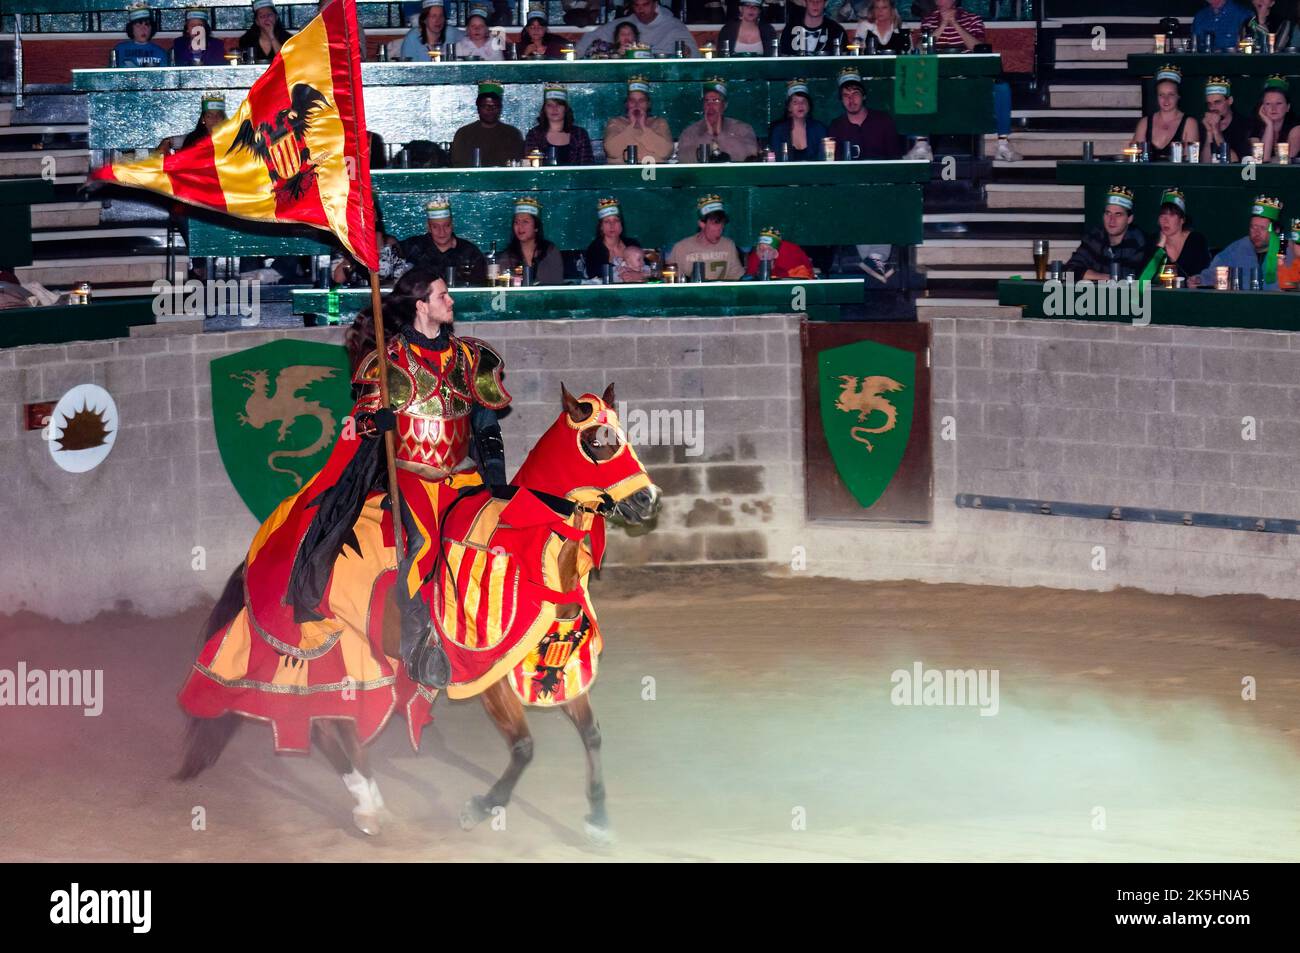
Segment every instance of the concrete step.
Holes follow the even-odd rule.
[[[11,121],[13,110],[13,105],[9,102],[4,102],[0,104],[0,127],[8,126]]]
[[[917,265],[928,269],[943,266],[1003,266],[1017,269],[1032,266],[1032,239],[951,239],[928,239],[916,249]]]
[[[1151,53],[1154,49],[1154,41],[1152,37],[1115,37],[1108,33],[1095,37],[1058,37],[1055,42],[1056,63],[1061,66],[1062,61],[1084,61],[1125,65],[1129,54]],[[1100,45],[1102,49],[1095,49],[1093,45]]]
[[[1131,84],[1079,84],[1061,85],[1053,84],[1050,90],[1049,103],[1054,108],[1142,108],[1142,89],[1137,83]]]
[[[1093,143],[1094,155],[1098,157],[1120,155],[1132,136],[1132,131],[1122,132],[1110,132],[1090,131],[1085,128],[1077,131],[1065,132],[1012,132],[1009,138],[1012,145],[1025,159],[1040,158],[1066,158],[1075,159],[1081,157],[1083,142],[1088,141]],[[996,135],[987,135],[984,142],[985,148],[991,154],[997,147]]]
[[[52,288],[67,288],[78,282],[89,281],[93,285],[134,283],[147,285],[155,280],[166,277],[166,256],[134,256],[130,258],[39,259],[29,266],[15,269],[20,280],[33,280]],[[186,260],[183,255],[178,256],[182,263]]]
[[[1048,184],[1042,185],[992,183],[986,186],[987,204],[988,209],[1006,208],[1057,209],[1083,209],[1084,190],[1082,186]]]
[[[87,124],[72,124],[20,125],[4,124],[0,126],[0,146],[8,138],[27,136],[68,135],[88,135],[88,128]]]
[[[89,172],[89,150],[34,150],[28,153],[16,154],[0,154],[0,178],[21,178],[42,176],[46,169],[52,169],[56,182],[72,181],[78,176],[82,178]],[[52,158],[54,162],[52,166],[47,161]]]
[[[94,227],[100,225],[101,204],[97,202],[72,202],[68,203],[55,203],[32,206],[31,213],[33,230],[49,229]]]
[[[918,297],[916,304],[918,319],[924,321],[945,317],[966,318],[1019,319],[1021,316],[1019,307],[1004,307],[997,304],[996,300],[972,299],[945,296],[932,298],[926,297]]]

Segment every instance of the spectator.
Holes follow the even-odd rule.
[[[1175,275],[1188,279],[1201,273],[1208,265],[1211,259],[1208,243],[1202,234],[1189,229],[1185,198],[1181,190],[1169,189],[1163,193],[1157,220],[1158,224],[1157,241],[1150,260],[1140,276],[1141,280],[1157,280],[1165,265],[1172,265]]]
[[[780,158],[783,146],[788,146],[788,158],[792,161],[817,161],[823,159],[822,140],[830,135],[826,126],[813,117],[813,105],[806,80],[796,78],[787,83],[786,109],[784,118],[773,124],[769,136],[769,146]]]
[[[470,241],[455,234],[449,199],[439,195],[426,205],[427,233],[414,236],[401,242],[399,246],[400,257],[411,267],[427,270],[445,281],[448,268],[452,269],[457,285],[486,285],[486,259],[480,250]]]
[[[1181,81],[1181,71],[1175,66],[1165,66],[1156,72],[1155,90],[1158,107],[1156,111],[1144,116],[1139,120],[1130,144],[1148,143],[1150,161],[1169,161],[1173,142],[1180,141],[1185,145],[1201,140],[1199,126],[1195,118],[1184,114],[1179,108],[1179,89]]]
[[[500,121],[503,93],[503,86],[497,81],[489,80],[479,84],[476,103],[479,119],[458,129],[453,140],[451,154],[452,166],[473,167],[473,149],[479,148],[481,166],[504,166],[511,160],[521,160],[524,152],[522,135],[518,129]]]
[[[400,58],[409,61],[424,61],[428,59],[430,51],[441,48],[445,44],[455,44],[464,37],[462,31],[453,26],[448,26],[444,4],[445,0],[422,0],[422,7],[417,24],[403,38],[400,49]]]
[[[567,87],[557,83],[547,83],[544,88],[543,102],[536,124],[527,135],[524,145],[526,151],[538,150],[545,154],[550,147],[556,149],[558,165],[593,165],[594,159],[590,137],[585,129],[574,124],[574,115],[568,102]]]
[[[1266,80],[1250,135],[1250,144],[1262,143],[1265,162],[1275,161],[1276,145],[1284,142],[1289,145],[1290,157],[1300,156],[1300,120],[1291,109],[1289,98],[1289,82],[1284,78],[1275,74]]]
[[[468,60],[498,61],[503,60],[504,43],[490,32],[488,22],[490,12],[486,6],[475,5],[471,7],[466,17],[465,35],[455,42],[456,55],[459,59]]]
[[[168,54],[162,47],[152,42],[156,32],[156,26],[151,9],[146,2],[137,2],[129,8],[125,32],[128,39],[117,44],[113,49],[112,66],[119,68],[163,67],[168,65]]]
[[[839,75],[839,94],[845,113],[831,123],[829,133],[837,142],[846,141],[859,146],[859,159],[899,159],[903,151],[903,143],[888,112],[881,110],[870,111],[865,106],[865,85],[856,67],[845,67]]]
[[[1206,111],[1201,121],[1202,133],[1200,163],[1212,162],[1211,154],[1222,143],[1227,143],[1229,148],[1229,162],[1240,162],[1242,157],[1251,154],[1249,121],[1236,115],[1234,110],[1230,82],[1226,77],[1215,77],[1208,79],[1205,88]]]
[[[604,148],[607,164],[625,164],[624,153],[629,146],[637,146],[639,163],[649,157],[659,162],[667,160],[673,153],[673,136],[666,120],[651,115],[651,88],[646,76],[634,75],[628,79],[628,92],[625,102],[626,115],[608,120],[604,132]]]
[[[630,50],[641,45],[639,31],[634,20],[627,20],[620,23],[614,33],[612,53],[617,56],[622,57],[628,55]]]
[[[702,145],[717,149],[713,161],[746,161],[756,155],[758,150],[756,134],[747,123],[725,117],[727,101],[727,85],[722,79],[716,77],[706,80],[703,88],[702,119],[685,128],[681,133],[678,144],[679,154],[685,161],[695,161],[698,147]]]
[[[201,113],[194,129],[186,135],[182,143],[182,148],[187,148],[209,138],[213,130],[227,121],[226,102],[224,93],[217,91],[210,91],[204,93],[201,99]]]
[[[845,44],[845,31],[838,23],[824,16],[826,0],[806,0],[802,16],[795,16],[788,21],[781,35],[779,48],[781,56],[820,55],[838,47],[842,51]]]
[[[906,53],[910,46],[910,37],[904,28],[894,0],[872,0],[865,15],[858,24],[855,33],[855,39],[862,49],[865,49],[868,35],[874,35],[876,42],[876,49],[881,52],[900,54]]]
[[[1139,274],[1148,257],[1148,244],[1146,238],[1133,224],[1134,195],[1128,187],[1120,185],[1109,188],[1101,226],[1090,230],[1066,264],[1077,279],[1109,280],[1111,263],[1119,264],[1120,277]]]
[[[544,237],[540,203],[533,197],[523,197],[515,200],[512,235],[500,260],[500,266],[504,272],[527,265],[533,267],[533,285],[559,285],[563,283],[564,269],[562,254],[558,248]]]
[[[719,32],[717,41],[720,48],[723,43],[730,42],[733,56],[771,56],[772,42],[776,35],[768,24],[761,20],[762,0],[740,0],[737,18],[728,21]]]
[[[173,46],[173,61],[176,66],[225,65],[224,44],[220,39],[212,35],[209,14],[205,9],[187,9],[185,13],[185,23],[183,32],[175,40]]]
[[[986,43],[986,29],[982,18],[961,8],[959,0],[937,0],[935,10],[922,18],[921,29],[934,35],[936,49],[973,51]],[[1016,162],[1023,158],[1009,143],[1011,127],[1011,93],[1009,84],[1000,80],[994,84],[994,107],[997,138],[995,161]],[[932,161],[933,154],[927,137],[919,137],[907,157]]]
[[[634,239],[628,239],[625,244],[624,263],[622,267],[615,271],[615,282],[620,283],[644,283],[651,273],[651,267],[646,263],[644,250],[640,243]]]
[[[1290,223],[1289,238],[1285,260],[1279,262],[1278,273],[1279,289],[1285,291],[1292,291],[1300,289],[1300,218],[1293,218]]]
[[[376,243],[379,250],[378,275],[382,281],[395,281],[413,266],[402,258],[400,244],[395,237],[386,233],[380,207],[375,203],[375,221]],[[354,287],[369,286],[369,271],[348,253],[344,252],[331,259],[331,279],[335,284]]]
[[[1279,199],[1261,195],[1256,197],[1252,205],[1248,235],[1226,246],[1198,276],[1189,279],[1188,284],[1193,287],[1207,286],[1211,288],[1215,287],[1215,269],[1220,266],[1245,269],[1248,274],[1258,269],[1262,291],[1279,291],[1278,266],[1280,242],[1277,229],[1280,224],[1282,204]]]
[[[814,277],[812,262],[804,250],[791,241],[783,241],[781,232],[774,227],[768,227],[761,230],[758,240],[748,256],[745,273],[755,277],[759,272],[760,261],[765,260],[773,261],[771,277],[778,279],[810,279]]]
[[[640,266],[629,267],[627,260],[627,247],[632,244],[639,246],[635,239],[625,236],[620,203],[615,198],[603,198],[598,201],[596,235],[584,253],[587,275],[598,278],[602,275],[604,266],[608,264],[613,266],[614,281],[640,283],[645,279]]]
[[[1251,11],[1231,0],[1206,0],[1206,5],[1195,14],[1192,24],[1192,33],[1199,45],[1207,42],[1207,36],[1213,34],[1213,50],[1235,50],[1241,28],[1251,17]]]
[[[564,44],[563,38],[549,32],[546,12],[544,8],[534,8],[529,11],[520,39],[515,45],[515,54],[517,59],[527,59],[534,56],[546,59],[558,60],[563,58],[562,48]]]
[[[278,53],[283,43],[289,39],[291,35],[281,22],[272,0],[252,0],[253,23],[237,42],[237,47],[241,53],[251,50],[253,63],[270,63]]]
[[[697,233],[677,242],[669,252],[668,263],[675,265],[681,274],[691,276],[695,262],[703,263],[705,281],[738,280],[744,272],[734,241],[722,235],[728,219],[722,200],[713,193],[702,197],[697,202],[698,212]]]
[[[684,42],[689,56],[698,56],[698,48],[690,31],[655,0],[632,0],[633,17],[614,20],[588,33],[578,45],[577,54],[584,57],[592,44],[599,41],[610,45],[619,24],[629,19],[635,20],[642,42],[650,46],[657,56],[668,57],[673,56],[676,42]]]
[[[1275,51],[1280,52],[1289,46],[1293,35],[1294,23],[1277,8],[1276,0],[1252,0],[1253,14],[1241,27],[1240,37],[1252,39],[1256,49],[1268,52],[1268,35],[1273,34]]]

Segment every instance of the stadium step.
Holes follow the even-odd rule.
[[[1083,209],[1083,187],[1074,185],[1002,183],[993,182],[986,186],[987,207],[991,209],[1031,208],[1040,209]]]
[[[916,251],[917,263],[920,267],[945,266],[1004,266],[1017,269],[1032,266],[1032,238],[994,239],[983,238],[976,240],[952,238],[927,239]]]
[[[0,127],[5,127],[9,125],[11,121],[13,110],[13,106],[11,102],[0,102]]]
[[[1142,103],[1142,91],[1139,84],[1129,82],[1110,84],[1084,84],[1052,83],[1049,94],[1049,101],[1052,108],[1074,109],[1089,108],[1093,109],[1112,108],[1141,109]]]
[[[939,295],[918,297],[916,302],[918,320],[927,321],[934,317],[945,317],[995,319],[1017,319],[1021,317],[1020,307],[1005,307],[998,305],[996,298],[989,299],[958,296]]]
[[[1154,47],[1151,35],[1136,37],[1116,37],[1103,26],[1104,33],[1096,36],[1074,37],[1064,36],[1056,38],[1054,46],[1056,63],[1058,67],[1068,63],[1085,62],[1105,63],[1114,66],[1125,66],[1129,54],[1150,53]]]
[[[33,280],[53,289],[65,289],[80,281],[88,281],[95,285],[140,285],[146,288],[155,280],[166,277],[166,255],[135,255],[130,257],[107,257],[75,259],[37,259],[32,264],[15,269],[20,280]]]
[[[65,150],[33,150],[21,153],[0,153],[0,178],[20,178],[41,177],[49,168],[53,173],[55,183],[75,181],[79,178],[83,179],[89,170],[89,149],[69,149]],[[53,166],[48,160],[53,159]]]
[[[44,230],[93,227],[100,224],[102,207],[99,202],[67,202],[32,206],[31,212],[33,233]]]
[[[1120,155],[1132,137],[1132,129],[1122,132],[1091,131],[1085,128],[1069,132],[1025,132],[1013,131],[1009,138],[1013,147],[1025,158],[1075,159],[1081,156],[1084,141],[1093,142],[1094,155],[1099,158]],[[991,152],[997,148],[997,137],[989,134],[984,141],[985,149]]]

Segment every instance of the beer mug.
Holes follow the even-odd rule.
[[[710,154],[710,149],[708,144],[701,144],[697,146],[696,155],[696,159],[697,163],[704,164],[709,162]]]
[[[692,266],[692,271],[691,278],[692,282],[700,283],[705,281],[704,263],[701,261],[695,261]]]
[[[837,147],[838,159],[842,161],[854,161],[859,159],[861,155],[861,147],[857,144],[844,140],[837,143]]]
[[[759,260],[758,265],[758,272],[757,274],[758,280],[765,281],[771,280],[772,276],[772,260],[764,258]]]
[[[548,144],[545,156],[545,164],[549,166],[558,166],[559,162],[558,147],[554,145]]]
[[[1033,255],[1036,280],[1041,281],[1046,280],[1050,243],[1044,239],[1036,239],[1033,243]]]
[[[1170,144],[1170,160],[1174,163],[1183,163],[1183,142],[1176,140]]]
[[[482,167],[482,154],[481,147],[474,146],[476,147],[472,147],[471,156],[471,167],[478,168]]]
[[[638,163],[639,159],[639,153],[638,146],[634,144],[626,147],[623,152],[623,159],[625,164],[634,165]]]

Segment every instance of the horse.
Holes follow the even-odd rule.
[[[654,518],[661,498],[618,423],[613,383],[601,395],[574,396],[561,384],[561,414],[532,449],[509,487],[493,490],[481,486],[454,499],[439,519],[438,562],[426,583],[442,568],[434,593],[455,592],[456,599],[434,599],[429,610],[439,635],[457,662],[456,626],[467,623],[455,574],[447,575],[456,554],[480,556],[490,551],[469,537],[505,513],[501,541],[489,550],[512,559],[520,545],[517,525],[532,526],[548,558],[525,561],[542,565],[542,578],[522,582],[541,596],[547,630],[541,637],[549,661],[562,632],[584,626],[587,654],[585,660],[559,646],[567,661],[560,676],[550,667],[524,682],[521,672],[531,663],[540,663],[535,625],[507,659],[524,659],[500,672],[498,667],[447,689],[449,697],[478,697],[509,747],[509,764],[485,794],[470,796],[460,812],[459,825],[467,831],[505,806],[533,756],[533,743],[521,695],[543,693],[528,703],[560,707],[578,731],[586,753],[588,814],[583,818],[587,840],[602,847],[613,843],[601,762],[601,732],[587,693],[601,643],[586,591],[586,577],[603,552],[605,519],[636,525]],[[368,758],[367,743],[358,734],[356,721],[345,717],[312,717],[311,740],[338,773],[355,802],[352,815],[357,828],[367,835],[378,835],[387,812]],[[214,718],[189,717],[178,781],[190,780],[215,763],[238,727],[237,711],[227,711]],[[244,562],[234,571],[200,632],[203,644],[228,629],[245,606]],[[373,654],[377,648],[399,672],[401,623],[394,587],[383,596],[381,621],[367,626]],[[418,747],[418,732],[436,695],[408,681],[410,696],[405,707],[412,744]],[[568,677],[574,661],[586,661],[576,680]]]

